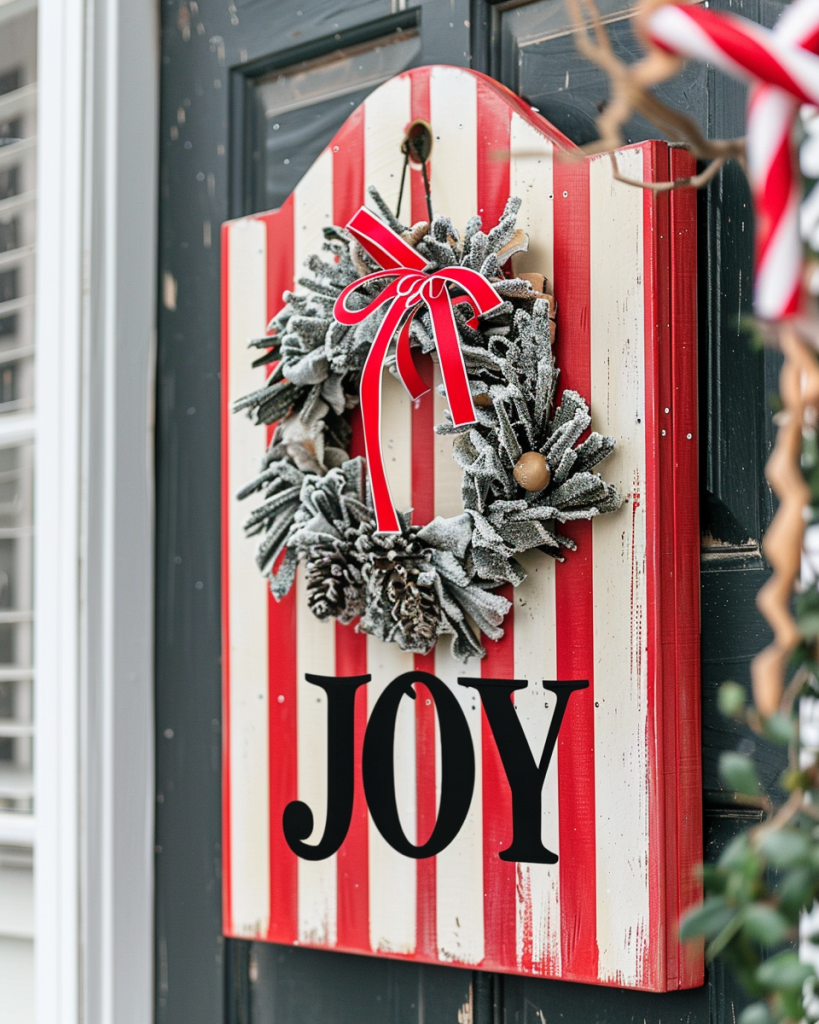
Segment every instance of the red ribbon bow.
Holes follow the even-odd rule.
[[[439,355],[446,395],[454,423],[459,426],[476,421],[453,310],[455,304],[470,302],[475,314],[469,324],[477,326],[477,316],[488,313],[504,301],[481,274],[466,267],[450,267],[430,273],[423,273],[427,261],[379,218],[363,206],[346,225],[347,230],[384,269],[363,277],[346,287],[335,303],[334,316],[339,323],[351,326],[363,322],[384,304],[389,304],[363,368],[360,389],[363,428],[371,487],[378,531],[397,533],[400,528],[385,472],[380,437],[382,371],[391,340],[398,331],[396,354],[399,376],[412,398],[416,400],[429,390],[415,369],[410,350],[409,332],[412,318],[424,305],[429,310],[434,341]],[[350,310],[346,304],[349,296],[365,283],[384,278],[394,278],[379,294],[362,309]],[[466,294],[453,297],[448,287],[451,283]]]

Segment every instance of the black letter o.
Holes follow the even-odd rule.
[[[363,745],[362,768],[364,790],[373,821],[386,842],[400,854],[416,859],[435,856],[448,846],[459,832],[467,816],[473,795],[475,776],[475,759],[468,724],[459,703],[448,687],[434,675],[421,671],[412,671],[400,675],[390,683],[376,703],[370,716]],[[394,741],[397,711],[403,695],[415,699],[413,682],[421,682],[428,688],[435,703],[439,723],[441,755],[441,788],[439,810],[435,826],[429,840],[419,847],[408,840],[400,823],[395,793],[394,762]]]

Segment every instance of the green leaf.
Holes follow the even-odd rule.
[[[745,710],[746,696],[744,688],[738,683],[729,680],[720,686],[717,693],[717,701],[720,712],[725,716],[731,718],[739,718]]]
[[[739,1016],[737,1024],[773,1024],[773,1019],[767,1004],[763,1001],[758,1001],[751,1004],[744,1009]]]
[[[728,843],[718,860],[719,867],[730,871],[739,870],[747,871],[756,865],[758,859],[756,853],[751,847],[746,833],[741,833]]]
[[[787,792],[791,792],[795,789],[803,786],[805,781],[805,775],[798,769],[789,767],[784,770],[781,775],[779,781],[780,787]]]
[[[809,839],[802,833],[791,827],[784,827],[769,832],[765,835],[760,844],[760,850],[774,868],[781,869],[788,869],[794,867],[808,857],[811,847]]]
[[[701,875],[705,890],[708,895],[718,895],[724,892],[726,885],[726,872],[721,868],[714,865],[701,865]]]
[[[742,914],[736,913],[716,936],[708,944],[705,951],[706,959],[710,962],[724,951],[734,939],[742,928],[743,918]]]
[[[680,930],[680,937],[683,942],[701,936],[709,939],[719,934],[734,916],[736,912],[726,904],[724,898],[717,896],[712,896],[705,899],[702,905],[691,910],[685,914],[681,921]]]
[[[797,626],[802,637],[807,640],[813,640],[819,637],[819,611],[815,610],[807,610],[797,617]]]
[[[790,925],[786,918],[772,906],[759,903],[752,903],[745,908],[743,919],[743,927],[745,932],[751,940],[765,946],[774,946],[780,943],[788,933]]]
[[[780,992],[780,996],[782,1016],[789,1021],[800,1021],[804,1019],[803,993],[801,989],[788,992]]]
[[[819,594],[815,588],[811,588],[796,598],[796,620],[801,635],[808,640],[812,640],[819,636]]]
[[[816,468],[819,463],[819,448],[815,431],[805,431],[803,435],[801,458],[802,469],[806,473]]]
[[[790,870],[787,874],[778,884],[777,891],[781,903],[785,912],[794,912],[807,907],[814,901],[815,873],[809,868],[802,865]]]
[[[776,743],[783,746],[787,746],[795,742],[796,736],[794,723],[791,719],[780,713],[776,713],[764,721],[764,727],[767,737]]]
[[[735,751],[726,751],[721,754],[719,762],[719,774],[726,786],[735,792],[748,797],[755,797],[760,795],[760,784],[755,767],[750,757]]]
[[[732,871],[729,876],[725,892],[726,900],[732,905],[737,907],[749,905],[753,902],[762,898],[763,894],[760,890],[759,877],[763,867],[761,859],[749,859],[747,866],[740,870]]]
[[[814,970],[810,965],[800,962],[796,953],[791,951],[786,951],[774,955],[765,961],[757,968],[756,977],[760,984],[770,989],[777,989],[786,992],[800,992],[805,981],[814,975]]]

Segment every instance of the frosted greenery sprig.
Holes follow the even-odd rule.
[[[475,333],[474,341],[462,349],[479,420],[473,426],[453,427],[451,421],[436,428],[439,433],[456,433],[453,455],[464,471],[462,494],[464,506],[475,522],[474,555],[481,576],[518,585],[527,575],[514,556],[536,547],[560,559],[560,548],[575,549],[574,541],[560,533],[557,525],[615,510],[622,504],[618,491],[591,470],[614,450],[615,440],[593,432],[581,443],[580,439],[592,422],[587,404],[576,391],[565,389],[559,405],[554,409],[559,373],[551,345],[548,303],[540,298],[528,309],[516,309],[510,327]],[[533,492],[524,490],[515,479],[515,468],[528,452],[544,456],[546,486]]]

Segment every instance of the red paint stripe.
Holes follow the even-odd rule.
[[[430,97],[430,68],[422,68],[412,72],[410,76],[410,88],[411,120],[422,119],[429,122],[431,118]],[[410,164],[407,172],[410,198],[410,218],[412,223],[429,220],[422,172],[420,167]],[[402,212],[400,220],[407,215],[403,212],[408,210],[406,196],[402,200]],[[427,172],[431,179],[434,150],[433,146],[432,156],[427,166]],[[435,210],[433,197],[433,213],[440,212]]]
[[[511,795],[486,715],[481,713],[482,754],[485,959],[484,967],[510,969],[517,961],[516,922],[517,865],[499,859],[499,853],[511,843]],[[512,110],[500,95],[482,79],[477,82],[477,195],[484,232],[497,225],[509,195],[510,185],[510,163],[508,158],[498,159],[498,153],[509,152]],[[514,652],[514,609],[504,623],[505,635],[500,642],[484,641],[488,653],[481,666],[482,677],[515,679]],[[506,586],[498,591],[512,601],[512,587]]]
[[[367,689],[363,686],[356,694],[355,721],[354,807],[348,835],[338,854],[337,881],[337,944],[339,948],[355,951],[369,951],[369,820],[361,770],[363,743],[367,722]],[[367,636],[356,632],[356,622],[345,626],[336,624],[336,670],[339,675],[365,674],[367,670]],[[350,446],[351,458],[365,454],[360,412],[357,408],[352,415],[353,434]]]
[[[670,321],[670,262],[668,193],[657,195],[646,189],[643,194],[643,216],[646,480],[646,567],[649,835],[649,939],[643,956],[642,982],[654,988],[678,987],[678,946],[675,916],[678,898],[676,796],[676,627],[673,504],[673,417]],[[668,180],[668,145],[654,142],[643,147],[643,179]]]
[[[367,721],[367,690],[362,686],[356,696],[355,719],[355,775],[354,806],[349,832],[337,856],[337,946],[351,950],[369,950],[369,855],[368,815],[361,773],[361,758]],[[336,224],[345,225],[365,201],[365,189],[363,156],[365,139],[365,108],[363,104],[353,112],[334,138],[331,149],[333,156],[333,219]],[[339,675],[364,674],[367,670],[367,636],[355,632],[355,624],[344,626],[336,623],[336,670]],[[356,457],[364,454],[364,442],[359,409],[353,418],[353,435],[350,446],[350,456]]]
[[[298,940],[298,877],[297,858],[286,844],[282,829],[282,818],[286,805],[297,798],[297,753],[296,640],[297,618],[295,588],[278,604],[270,594],[268,598],[268,706],[270,850],[270,895],[268,941],[289,943]],[[259,218],[265,225],[267,249],[267,314],[269,320],[284,306],[283,293],[294,287],[294,199],[292,194],[279,210]]]
[[[412,417],[411,489],[414,524],[427,524],[435,515],[434,471],[435,448],[434,439],[434,399],[431,391],[413,404]],[[428,702],[429,695],[425,687],[418,686],[415,711],[416,731],[417,825],[419,843],[425,842],[433,830],[437,814],[436,775],[436,736],[435,705]],[[418,860],[416,886],[416,948],[419,956],[437,960],[436,893],[436,858]],[[427,655],[416,655],[414,662],[416,670],[435,673],[435,651]],[[430,388],[433,382],[433,364],[428,356],[417,357],[421,377]]]
[[[348,835],[338,854],[337,881],[337,944],[339,948],[355,951],[369,951],[369,819],[362,779],[361,764],[364,736],[367,724],[367,689],[363,686],[356,694],[355,721],[354,807]],[[365,674],[367,670],[367,636],[356,632],[356,622],[345,626],[336,624],[336,672],[341,675]],[[352,415],[353,434],[349,452],[353,458],[364,454],[364,443],[360,412],[357,408]]]
[[[696,196],[692,189],[682,189],[670,194],[672,364],[674,412],[674,510],[676,593],[677,766],[677,814],[679,895],[677,908],[667,908],[675,926],[680,915],[702,899],[702,887],[696,869],[703,859],[700,694],[700,535],[698,502],[690,500],[698,491],[698,465],[696,265]],[[684,943],[679,950],[679,986],[684,988],[702,985],[704,978],[702,943]],[[686,150],[670,149],[671,177],[683,177],[694,173],[695,161]]]
[[[223,930],[226,935],[233,935],[232,904],[232,858],[231,835],[230,768],[230,634],[229,605],[229,507],[230,499],[229,474],[229,253],[230,224],[223,224],[221,234],[221,453],[221,488],[222,590],[222,664],[223,678],[222,701],[222,898]]]
[[[430,695],[424,686],[418,684],[415,713],[416,735],[417,843],[425,842],[433,830],[437,815],[436,772],[436,719],[434,703],[428,703]],[[427,524],[435,516],[434,462],[435,456],[434,415],[434,398],[431,390],[412,406],[411,488],[414,524]],[[437,858],[426,858],[418,861],[416,871],[416,956],[437,962]],[[430,120],[430,69],[414,72],[410,80],[411,119]],[[410,220],[414,223],[429,220],[421,169],[410,166],[409,175]],[[424,384],[431,388],[433,383],[433,364],[430,356],[421,356],[417,349],[413,353],[416,366]],[[416,655],[414,661],[415,670],[435,673],[435,651],[427,655]],[[428,174],[432,173],[430,160]],[[404,199],[403,210],[408,209]]]
[[[361,764],[364,735],[367,723],[367,688],[361,686],[356,695],[355,718],[355,784],[353,813],[348,834],[337,856],[337,944],[339,948],[355,951],[369,950],[369,923],[368,812],[362,785]],[[367,644],[365,635],[355,632],[355,624],[343,625],[336,623],[335,632],[336,654],[336,671],[338,675],[358,675],[367,672]]]
[[[510,845],[512,838],[511,794],[488,720],[482,709],[481,728],[482,759],[484,895],[485,958],[482,966],[487,969],[511,970],[516,964],[516,895],[517,867],[515,863],[499,860],[499,852]],[[481,664],[481,675],[485,678],[515,679],[514,650],[514,614],[512,610],[504,623],[505,635],[499,642],[486,641],[487,654]],[[511,601],[513,597],[512,586],[506,585],[497,591]]]
[[[434,485],[435,463],[435,436],[434,431],[435,421],[433,385],[434,369],[431,357],[421,355],[416,348],[414,355],[421,379],[430,390],[419,399],[413,403],[412,419],[411,474],[411,489],[413,509],[412,523],[422,525],[429,523],[435,516],[435,498]]]
[[[595,819],[593,595],[591,523],[579,522],[563,530],[577,542],[578,550],[567,554],[566,561],[556,565],[557,677],[562,680],[589,679],[589,688],[574,694],[568,706],[558,740],[558,776],[560,837],[559,861],[561,921],[561,960],[564,977],[587,981],[597,978],[598,958],[596,935],[596,842]],[[560,314],[557,357],[561,368],[561,385],[591,395],[590,305],[590,239],[589,164],[554,161],[554,246],[555,294]]]
[[[436,713],[427,688],[422,684],[416,684],[415,720],[416,728],[417,828],[417,844],[425,843],[432,833],[437,818],[436,769]],[[417,862],[416,887],[416,957],[437,961],[437,925],[436,920],[437,868],[436,857],[422,859]],[[414,664],[416,671],[435,673],[435,651],[425,655],[415,655]]]
[[[507,156],[510,146],[511,119],[512,111],[507,102],[480,79],[477,84],[477,143],[478,147],[477,170],[477,192],[479,207],[478,212],[483,221],[483,230],[487,232],[498,223],[510,193],[510,162]]]

